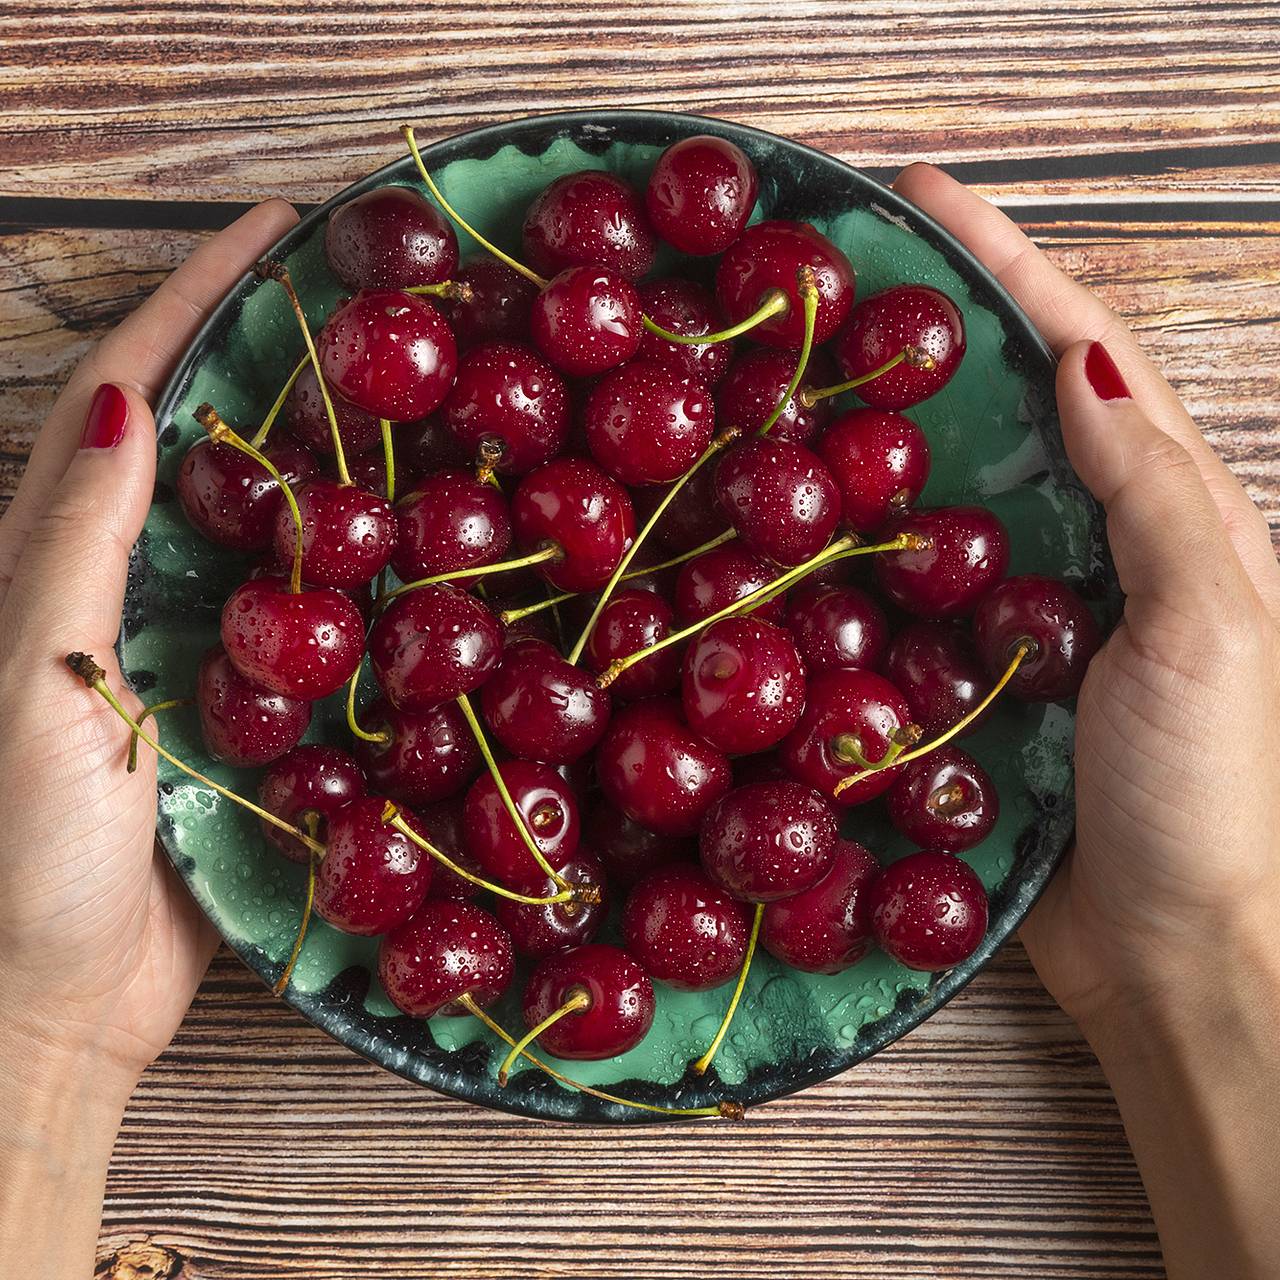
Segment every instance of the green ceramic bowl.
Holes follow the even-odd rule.
[[[1012,531],[1012,573],[1043,572],[1075,583],[1109,623],[1119,607],[1099,510],[1080,485],[1064,455],[1055,408],[1053,359],[1023,313],[963,247],[892,191],[830,157],[776,136],[709,119],[648,111],[596,111],[544,116],[477,130],[427,148],[424,160],[452,203],[494,241],[516,253],[524,208],[552,178],[583,168],[608,168],[642,187],[660,150],[685,135],[714,132],[749,153],[762,177],[756,216],[809,220],[845,250],[857,268],[859,296],[905,280],[943,289],[964,312],[969,350],[955,378],[941,393],[910,411],[929,436],[934,463],[924,503],[980,502],[993,508]],[[1071,836],[1073,711],[1066,707],[1005,702],[967,743],[1000,788],[1001,818],[994,833],[967,857],[992,895],[991,929],[981,949],[964,964],[940,976],[910,972],[877,953],[838,977],[801,975],[759,953],[736,1021],[708,1078],[690,1081],[685,1070],[717,1028],[729,991],[694,994],[660,990],[654,1027],[642,1045],[613,1060],[571,1066],[571,1075],[616,1093],[670,1106],[704,1105],[726,1096],[756,1105],[843,1071],[912,1029],[958,991],[1013,932],[1045,884]],[[259,422],[302,346],[281,290],[245,277],[222,303],[186,354],[159,402],[159,478],[153,507],[134,555],[119,655],[130,683],[148,700],[189,694],[200,654],[216,639],[220,606],[246,567],[196,535],[184,520],[172,488],[182,454],[202,434],[190,415],[206,399],[235,425]],[[376,980],[375,942],[346,936],[318,922],[312,929],[286,999],[342,1043],[400,1074],[455,1096],[536,1117],[593,1122],[645,1122],[655,1116],[597,1101],[527,1069],[501,1089],[494,1078],[501,1047],[473,1018],[408,1019],[394,1010]],[[173,863],[230,946],[269,983],[289,953],[303,901],[304,871],[273,854],[245,813],[161,764],[158,834]],[[364,179],[306,217],[279,245],[316,325],[341,292],[323,257],[323,225],[332,206],[382,183],[418,184],[407,156]],[[257,780],[206,758],[193,712],[164,718],[166,745],[224,783],[252,792]],[[846,831],[890,859],[907,851],[872,805],[849,813]],[[344,740],[337,700],[316,716],[310,737]],[[493,1012],[507,1027],[520,1025],[514,991]],[[476,248],[460,233],[464,257]]]

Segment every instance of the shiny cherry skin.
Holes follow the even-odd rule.
[[[248,580],[231,593],[222,610],[220,628],[222,642],[233,664],[244,677],[264,690],[300,700],[316,700],[327,696],[346,684],[359,666],[364,650],[364,620],[358,607],[347,595],[330,588],[310,588],[294,595],[284,579],[269,575]]]
[[[1005,687],[1024,701],[1063,701],[1077,695],[1089,663],[1102,644],[1101,632],[1086,603],[1066,584],[1040,575],[1022,575],[1002,581],[983,598],[975,612],[972,625],[975,648],[993,681],[1003,674],[1024,638],[1034,646]]]
[[[621,274],[598,266],[571,267],[555,276],[532,304],[530,327],[534,344],[560,373],[577,378],[592,377],[624,363],[637,353],[643,333],[641,304],[634,286]]]
[[[717,418],[722,425],[739,427],[745,435],[758,431],[770,417],[793,379],[799,353],[760,346],[744,353],[730,367],[716,391]],[[833,413],[831,399],[820,399],[808,408],[791,396],[768,434],[774,438],[809,444],[830,421]],[[806,385],[819,387],[833,385],[836,380],[836,372],[828,357],[821,350],[811,353],[804,380]]]
[[[670,277],[642,282],[637,288],[644,314],[661,328],[683,336],[712,333],[726,327],[713,295],[699,283],[682,277]],[[707,389],[714,388],[724,376],[733,360],[735,344],[731,341],[703,344],[675,343],[645,329],[636,358],[664,365],[694,380]]]
[[[536,286],[502,261],[487,254],[463,264],[454,279],[470,288],[470,298],[453,302],[447,310],[459,349],[464,351],[483,343],[528,341],[530,331],[530,314],[533,301],[538,291]]]
[[[523,815],[527,828],[550,865],[555,867],[568,862],[577,853],[581,831],[579,808],[574,791],[554,768],[542,763],[510,759],[499,764],[498,769],[519,813]],[[464,829],[468,848],[487,878],[512,889],[532,894],[542,885],[545,875],[524,843],[504,805],[493,776],[486,772],[470,786],[464,804]]]
[[[592,457],[611,475],[628,486],[666,484],[680,477],[699,457],[710,442],[715,426],[715,407],[710,395],[699,382],[662,364],[634,360],[602,377],[588,396],[582,415],[586,438]]]
[[[715,292],[728,323],[737,324],[758,310],[770,289],[782,290],[790,300],[790,307],[751,329],[751,339],[767,346],[794,350],[801,348],[804,332],[803,308],[798,291],[797,273],[805,265],[813,269],[819,295],[813,340],[816,346],[832,336],[849,315],[853,302],[855,281],[853,268],[844,253],[807,223],[770,219],[747,228],[725,253],[717,270]]]
[[[196,443],[184,456],[176,481],[176,491],[187,518],[196,530],[215,544],[239,551],[260,551],[270,546],[277,510],[287,506],[275,479],[255,460],[230,445],[206,439]],[[291,487],[311,479],[317,471],[316,461],[307,450],[285,439],[276,439],[269,444],[264,454]]]
[[[623,950],[605,944],[591,943],[546,957],[533,971],[525,988],[522,1013],[527,1027],[537,1026],[580,991],[588,994],[589,1004],[561,1018],[539,1036],[536,1043],[549,1054],[569,1060],[596,1060],[618,1056],[639,1044],[652,1025],[656,1004],[651,980],[642,967]]]
[[[463,816],[464,798],[460,795],[454,795],[445,800],[415,810],[422,833],[431,845],[461,867],[477,876],[481,875],[481,869],[466,847]],[[427,898],[471,901],[483,893],[481,887],[437,861]]]
[[[636,703],[616,711],[595,755],[598,781],[606,799],[635,822],[664,836],[685,837],[695,835],[705,812],[729,790],[732,781],[730,766],[725,756],[693,732],[683,721],[676,699],[653,699]]]
[[[578,901],[541,904],[527,904],[500,897],[495,898],[495,911],[500,922],[511,936],[516,954],[537,960],[556,952],[591,942],[602,927],[608,911],[608,886],[605,872],[599,858],[581,846],[572,857],[555,866],[560,875],[571,884],[596,887],[600,896],[597,902]],[[561,888],[549,877],[545,877],[533,896],[555,896]]]
[[[882,676],[867,670],[834,670],[810,677],[805,710],[795,729],[780,746],[780,756],[790,774],[844,808],[866,802],[886,791],[897,778],[902,766],[891,766],[875,772],[834,798],[834,787],[842,780],[862,770],[844,745],[852,742],[872,764],[882,759],[891,744],[891,736],[911,724],[909,710],[901,693]]]
[[[979,601],[1006,574],[1009,557],[1009,539],[1005,527],[992,511],[978,506],[959,506],[910,511],[882,530],[885,539],[907,532],[927,540],[925,549],[882,552],[875,556],[875,575],[880,588],[897,606],[917,616],[936,619],[954,618],[971,614]]]
[[[916,404],[933,395],[950,381],[966,351],[963,320],[954,303],[937,289],[922,285],[898,285],[866,298],[853,308],[847,325],[836,337],[832,348],[845,379],[859,378],[882,366],[908,347],[916,347],[929,357],[930,367],[921,367],[906,360],[856,389],[857,396],[867,405],[880,410],[900,410]]]
[[[356,737],[352,748],[372,788],[394,800],[414,807],[432,804],[458,793],[472,781],[484,763],[467,722],[456,704],[450,702],[423,713],[404,712],[380,697],[358,716],[358,723],[366,732],[389,735],[387,741],[371,742]]]
[[[680,991],[702,991],[716,988],[735,978],[744,960],[752,925],[751,909],[711,880],[701,866],[690,863],[678,863],[656,869],[637,882],[626,899],[621,920],[621,933],[628,950],[656,980]]]
[[[823,877],[831,864],[838,834],[835,813],[818,792],[796,781],[756,782],[733,789],[706,813],[699,836],[699,857],[710,878],[737,898],[750,902],[770,902],[806,890]]]
[[[838,669],[880,669],[889,641],[889,625],[883,610],[868,593],[853,585],[828,585],[804,581],[788,595],[785,620],[806,669],[811,674]]]
[[[317,341],[324,376],[346,399],[369,414],[394,421],[413,421],[427,416],[442,403],[454,379],[458,356],[453,335],[441,312],[423,297],[394,290],[363,290],[332,312]]]
[[[734,540],[691,559],[682,567],[675,587],[674,602],[679,622],[684,626],[708,617],[747,595],[770,584],[779,575],[775,568]],[[780,622],[784,614],[784,599],[780,597],[752,608],[752,616],[771,622]]]
[[[256,767],[277,759],[296,746],[310,724],[312,709],[309,701],[295,699],[258,688],[236,670],[222,646],[217,644],[203,656],[198,668],[195,699],[205,746],[211,756],[235,767]]]
[[[737,444],[725,453],[716,468],[715,487],[717,499],[747,549],[780,565],[796,565],[816,555],[828,543],[840,519],[840,496],[834,480],[818,456],[806,447],[791,441],[754,437]]]
[[[633,281],[649,272],[655,253],[655,240],[639,194],[621,178],[604,171],[586,170],[556,178],[535,198],[526,215],[521,233],[527,263],[544,276],[553,276],[569,267],[603,266]]]
[[[603,672],[614,661],[650,647],[664,639],[676,629],[674,612],[666,599],[651,590],[627,589],[616,593],[606,604],[594,626],[583,656],[585,665],[596,674]],[[671,692],[680,682],[682,655],[680,646],[672,645],[629,667],[609,685],[609,692],[619,699],[628,701]]]
[[[474,597],[446,584],[435,584],[413,590],[393,600],[377,619],[369,635],[369,652],[377,682],[392,704],[405,711],[425,713],[480,687],[500,662],[502,644],[501,627],[491,612]]]
[[[379,948],[378,976],[390,1000],[403,1012],[413,1017],[465,1015],[468,1011],[456,1002],[465,994],[481,1009],[494,1003],[507,988],[514,973],[514,952],[508,934],[490,913],[469,902],[433,899],[425,902],[414,916],[383,938]]]
[[[837,839],[830,867],[822,878],[801,893],[769,903],[763,914],[759,942],[773,957],[802,972],[829,974],[841,973],[865,957],[871,949],[873,939],[865,903],[867,889],[880,873],[879,863],[867,849],[852,840]]]
[[[840,490],[842,523],[860,533],[871,533],[916,502],[923,489],[930,471],[930,450],[924,433],[915,423],[898,414],[869,409],[855,409],[836,418],[814,446]]]
[[[569,434],[570,410],[568,393],[562,378],[541,355],[530,347],[519,343],[489,343],[473,348],[460,360],[456,379],[443,404],[443,419],[468,457],[479,458],[482,446],[494,445],[499,450],[495,469],[505,474],[522,475],[562,452]]]
[[[458,244],[453,228],[443,215],[418,192],[405,186],[388,185],[371,190],[340,205],[328,218],[325,237],[325,255],[334,274],[352,290],[371,288],[399,288],[440,283],[453,277],[458,265]]]
[[[990,684],[966,633],[955,624],[922,620],[910,623],[893,638],[884,662],[884,675],[901,691],[907,702],[912,717],[929,740],[946,731],[974,709],[985,695]],[[985,719],[985,715],[961,732],[969,734]]]
[[[498,561],[504,558],[513,538],[508,504],[499,489],[476,478],[471,472],[452,468],[439,470],[425,477],[395,505],[397,532],[396,545],[390,563],[397,576],[405,583]]]
[[[627,491],[596,464],[587,459],[562,455],[522,478],[512,498],[511,513],[517,543],[525,554],[552,544],[560,549],[561,556],[538,565],[538,573],[560,591],[577,593],[599,589],[608,581],[635,536],[634,511]]]
[[[636,823],[609,803],[600,800],[589,814],[583,826],[583,841],[600,859],[612,884],[628,888],[657,868],[682,860],[687,861],[697,852],[693,840],[679,840],[650,831]]]
[[[481,689],[481,708],[491,732],[503,747],[517,757],[556,765],[573,763],[592,751],[606,730],[612,700],[583,669],[567,662],[551,643],[536,639],[523,639],[512,643],[510,632],[501,664]]]
[[[371,582],[390,561],[398,539],[395,509],[383,496],[321,477],[306,482],[294,492],[302,520],[303,548],[302,572],[304,580],[312,585],[345,589]],[[291,510],[283,503],[276,515],[273,543],[274,555],[284,571],[291,563],[294,555],[296,528]]]
[[[665,510],[650,536],[672,555],[684,554],[704,545],[727,530],[728,522],[714,499],[714,465],[708,463],[698,470],[680,489]],[[665,489],[641,490],[635,496],[638,523],[641,516],[640,499],[646,498],[655,504],[664,496]],[[645,519],[652,512],[650,508],[644,512]]]
[[[324,744],[301,744],[274,761],[264,774],[259,786],[259,802],[264,809],[287,822],[302,826],[313,820],[318,839],[323,840],[328,820],[340,807],[366,794],[365,779],[356,760],[344,750]],[[299,840],[265,821],[260,821],[263,834],[288,860],[305,864],[310,860],[310,852]]]
[[[404,834],[382,820],[386,800],[377,796],[366,796],[352,800],[329,815],[325,841],[326,852],[317,869],[314,907],[323,920],[344,932],[364,936],[387,933],[412,916],[426,898],[435,861]],[[425,836],[415,815],[402,808],[399,813],[409,827]]]
[[[283,410],[283,422],[291,434],[319,457],[328,458],[334,455],[333,436],[318,377],[312,364],[308,362],[303,367],[288,395]],[[329,393],[344,453],[349,460],[367,452],[379,444],[381,436],[378,417],[363,411],[344,399],[334,388],[330,386]]]
[[[694,135],[674,143],[663,152],[652,171],[645,193],[645,204],[652,227],[668,243],[683,253],[699,256],[724,253],[742,233],[754,207],[758,192],[758,177],[752,162],[740,148],[724,139],[708,135]]]
[[[926,851],[912,853],[886,867],[865,890],[865,907],[878,944],[891,957],[912,970],[935,972],[953,967],[971,956],[984,939],[988,918],[988,899],[980,879],[968,865],[950,853]]]
[[[957,853],[976,846],[991,833],[999,814],[998,794],[990,776],[974,758],[958,747],[946,744],[904,765],[900,776],[885,796],[891,822],[899,833],[922,848]]]
[[[794,642],[784,628],[752,616],[723,618],[707,627],[688,648],[683,665],[682,704],[689,727],[728,756],[766,751],[777,745],[794,728],[804,708],[806,673]]]

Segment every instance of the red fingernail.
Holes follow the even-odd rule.
[[[1108,401],[1131,398],[1131,394],[1118,368],[1103,345],[1095,341],[1089,347],[1084,364],[1086,378],[1099,398]]]
[[[96,390],[85,419],[80,444],[81,449],[112,449],[119,445],[123,437],[128,419],[128,402],[123,392],[114,384],[104,383]]]

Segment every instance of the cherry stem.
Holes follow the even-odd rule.
[[[805,388],[799,392],[799,403],[809,409],[819,400],[849,391],[876,379],[904,362],[915,368],[928,370],[934,368],[936,361],[919,346],[910,345],[879,367],[849,381],[823,388]]]
[[[713,1105],[699,1108],[670,1108],[620,1097],[576,1081],[555,1069],[527,1049],[522,1049],[519,1055],[559,1082],[571,1088],[610,1103],[659,1114],[694,1117],[699,1116],[741,1120],[745,1113],[741,1104],[730,1100],[725,1100]],[[456,999],[456,1004],[468,1011],[492,1032],[507,1044],[514,1047],[517,1042],[475,1002],[469,993],[465,993]]]
[[[738,428],[730,427],[719,432],[696,461],[670,487],[626,550],[597,600],[585,626],[568,657],[569,664],[577,665],[599,618],[614,590],[623,577],[632,560],[665,511],[680,491],[707,462],[716,456],[741,434]]]
[[[571,890],[571,884],[552,868],[530,831],[522,814],[517,807],[503,778],[478,718],[467,695],[462,693],[456,700],[469,725],[505,808],[528,850],[544,873],[562,890]]]
[[[193,416],[206,430],[213,441],[226,444],[242,452],[258,463],[277,483],[290,509],[295,528],[295,543],[290,582],[290,593],[299,594],[302,589],[303,525],[301,514],[293,492],[273,463],[255,447],[241,438],[218,414],[211,404],[206,402],[198,406]]]
[[[694,1074],[703,1075],[709,1067],[729,1029],[744,990],[759,935],[765,903],[757,903],[755,910],[750,938],[733,994],[716,1035],[708,1048],[690,1067]]]
[[[804,326],[803,340],[795,371],[781,399],[766,421],[758,430],[758,435],[766,436],[776,423],[788,404],[797,393],[807,367],[812,350],[819,296],[815,275],[812,267],[805,265],[797,273],[799,295],[802,301]]]
[[[773,316],[790,310],[790,300],[785,290],[772,288],[765,292],[756,311],[737,324],[723,330],[708,334],[686,335],[674,333],[658,325],[647,316],[642,316],[642,322],[645,328],[664,340],[683,345],[710,345],[730,340],[749,331]]]
[[[425,587],[483,575],[528,567],[560,558],[563,553],[559,547],[551,545],[522,557],[504,562],[476,565],[421,579],[402,585],[380,596],[374,607],[380,610],[397,597],[411,591]]]
[[[501,1064],[497,1074],[498,1086],[506,1086],[511,1068],[524,1052],[526,1048],[546,1030],[570,1014],[588,1008],[591,1003],[591,998],[587,991],[578,987],[561,1006],[531,1029],[516,1043]]]
[[[308,880],[303,912],[290,956],[280,976],[272,987],[272,995],[280,996],[286,991],[299,958],[307,934],[313,908],[316,883],[317,856],[313,850],[308,860]]]
[[[495,474],[495,470],[503,455],[503,446],[496,440],[486,437],[479,442],[474,474],[479,481],[490,485],[501,492],[501,485]]]
[[[897,753],[890,759],[864,767],[857,773],[841,780],[834,789],[833,796],[838,797],[846,790],[871,775],[892,764],[904,764],[921,757],[940,747],[960,733],[987,709],[1012,678],[1024,660],[1034,655],[1038,646],[1031,638],[1023,638],[1019,642],[1013,658],[995,685],[979,703],[957,722],[932,741],[912,750]]]
[[[395,475],[394,446],[391,422],[385,418],[380,418],[379,422],[384,458],[386,486],[386,497],[388,502],[395,503]]]
[[[86,686],[103,698],[139,739],[154,750],[165,760],[195,780],[249,811],[266,822],[291,835],[310,850],[323,857],[325,846],[298,828],[239,795],[192,768],[164,748],[139,725],[105,683],[105,672],[88,653],[75,652],[65,656],[65,664]]]
[[[386,745],[392,741],[392,735],[385,730],[373,733],[364,730],[357,722],[355,710],[355,700],[358,683],[361,673],[359,665],[348,683],[346,702],[346,715],[348,727],[353,736],[362,741]]]
[[[158,702],[144,708],[137,718],[140,725],[150,716],[154,716],[158,712],[179,707],[188,707],[194,705],[194,698],[179,698]],[[137,766],[137,755],[138,737],[136,733],[131,733],[126,768],[127,773],[135,773]]]
[[[443,195],[426,168],[417,145],[413,128],[408,125],[401,125],[400,130],[411,152],[423,181],[445,212],[483,248],[531,282],[541,290],[550,282],[495,246],[462,218]]]
[[[258,429],[249,442],[254,448],[261,449],[265,443],[270,431],[298,377],[309,362],[309,356],[304,355],[299,361],[286,381]]]
[[[263,258],[254,269],[259,278],[275,280],[285,291],[299,324],[317,380],[329,422],[335,458],[335,467],[340,483],[345,486],[352,485],[352,480],[347,465],[334,407],[306,316],[287,268],[282,263]]]
[[[410,294],[432,296],[455,302],[471,302],[474,296],[471,286],[465,282],[445,281],[441,283],[406,286],[402,291]]]
[[[831,741],[831,752],[839,761],[855,764],[867,772],[875,772],[888,767],[899,761],[902,753],[920,741],[922,729],[913,723],[900,727],[892,732],[884,754],[880,760],[873,762],[863,753],[861,741],[855,734],[840,733]]]

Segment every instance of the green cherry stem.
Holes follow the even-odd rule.
[[[703,1076],[716,1055],[734,1017],[744,989],[755,951],[762,920],[765,903],[757,903],[755,910],[750,937],[734,991],[719,1028],[709,1047],[690,1067],[694,1074]]]
[[[559,558],[563,553],[559,547],[548,546],[525,556],[502,562],[477,565],[432,576],[401,585],[378,597],[375,608],[380,610],[396,598],[411,591],[428,586],[451,582],[492,573],[525,568]]]
[[[394,446],[391,421],[382,417],[379,422],[384,458],[384,462],[386,477],[386,497],[388,502],[395,503],[395,473]]]
[[[194,705],[194,698],[178,698],[158,702],[144,708],[137,718],[140,726],[147,718],[159,712],[180,707],[189,707]],[[130,742],[125,772],[132,773],[137,770],[137,757],[138,737],[137,733],[131,733]]]
[[[308,861],[308,880],[302,915],[291,953],[279,977],[272,987],[272,995],[281,996],[287,989],[300,956],[310,923],[315,896],[317,865],[320,857],[311,849]]]
[[[646,315],[641,318],[645,328],[664,340],[683,345],[709,345],[731,340],[749,331],[773,316],[784,313],[790,309],[790,300],[785,290],[774,288],[766,291],[757,310],[740,322],[723,330],[707,334],[686,335],[674,333],[658,325]]]
[[[465,282],[445,281],[441,283],[406,286],[402,292],[439,298],[454,302],[471,302],[474,296],[471,286]]]
[[[346,701],[346,715],[348,727],[353,736],[362,741],[380,744],[389,744],[393,737],[386,731],[371,733],[365,730],[358,724],[355,709],[355,701],[358,682],[361,674],[359,665],[348,683]]]
[[[804,376],[812,350],[819,296],[815,274],[812,267],[805,265],[797,273],[799,295],[802,301],[804,329],[802,345],[794,374],[780,401],[763,425],[759,428],[758,435],[766,436],[780,417],[786,406],[797,393]]]
[[[531,1029],[516,1043],[501,1064],[497,1074],[497,1082],[502,1088],[506,1086],[511,1068],[529,1046],[544,1032],[566,1016],[590,1006],[591,998],[587,991],[578,987],[561,1006]]]
[[[301,373],[309,362],[310,356],[304,355],[296,365],[280,391],[257,431],[249,442],[254,448],[262,449],[274,423],[282,409],[289,394]]]
[[[857,388],[878,378],[904,362],[916,368],[931,369],[935,363],[932,357],[920,347],[910,345],[877,368],[848,381],[823,388],[805,388],[798,393],[799,403],[806,408],[812,407],[818,400],[834,396]]]

